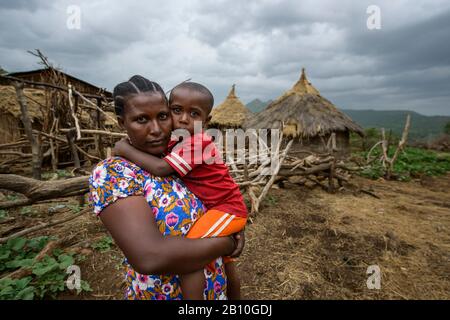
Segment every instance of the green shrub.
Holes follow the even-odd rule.
[[[10,239],[6,244],[0,245],[0,300],[11,299],[41,299],[45,297],[50,297],[55,298],[57,294],[66,289],[65,280],[67,277],[66,271],[67,267],[75,263],[75,259],[74,255],[65,253],[61,250],[56,249],[48,255],[44,256],[40,261],[35,261],[36,255],[43,249],[50,239],[49,237],[40,237],[29,239],[18,237],[19,238]],[[12,279],[4,275],[10,273],[20,268],[27,268],[31,269],[31,275],[25,277],[20,279]],[[90,291],[89,284],[81,279],[81,287],[78,293],[82,291]]]
[[[429,176],[438,176],[450,171],[450,154],[446,153],[438,153],[430,150],[408,147],[400,153],[394,165],[394,175],[400,180],[408,181],[412,178],[424,175]],[[360,175],[373,179],[376,179],[384,175],[384,169],[380,161],[377,160],[365,167],[360,171]],[[371,157],[380,158],[381,156],[381,148],[378,148],[372,152]],[[389,148],[388,156],[392,157],[395,151],[395,147]],[[367,158],[367,152],[361,152],[356,155]]]
[[[97,250],[101,252],[104,252],[109,251],[114,243],[111,237],[107,236],[105,236],[99,240],[92,245],[92,248]]]

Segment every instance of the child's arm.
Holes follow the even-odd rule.
[[[156,176],[168,176],[176,172],[167,162],[162,159],[147,153],[141,151],[137,149],[132,145],[128,141],[126,137],[116,143],[113,151],[114,155],[120,156],[125,158],[129,160],[150,173]]]

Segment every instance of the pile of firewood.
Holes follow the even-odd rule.
[[[266,157],[257,156],[266,160],[251,164],[251,156],[246,156],[248,153],[248,149],[242,154],[247,157],[245,161],[237,161],[228,163],[230,172],[235,180],[241,188],[244,194],[248,194],[251,204],[251,213],[257,213],[263,200],[274,183],[280,184],[284,181],[288,181],[296,184],[303,184],[309,181],[329,192],[334,192],[338,187],[342,187],[344,182],[348,182],[350,177],[349,173],[352,169],[347,168],[342,161],[338,161],[334,154],[333,148],[330,148],[328,153],[319,154],[305,151],[306,157],[298,157],[288,154],[294,140],[291,140],[286,143],[284,149],[280,151],[283,137],[281,133],[279,141],[280,143],[272,147],[267,147],[266,153]],[[272,159],[276,159],[275,163]]]
[[[34,54],[40,59],[42,64],[51,71],[51,77],[49,82],[44,83],[15,78],[8,76],[0,76],[2,81],[14,87],[21,112],[21,118],[24,128],[25,134],[20,140],[0,145],[0,155],[4,156],[0,164],[0,171],[8,172],[9,167],[15,165],[21,165],[25,162],[31,162],[32,176],[36,179],[41,179],[41,172],[43,161],[50,159],[52,170],[56,173],[58,168],[70,166],[77,170],[81,170],[83,161],[97,162],[106,157],[107,153],[105,146],[112,146],[116,140],[126,135],[119,132],[116,118],[112,115],[113,107],[110,101],[103,95],[85,94],[77,91],[68,81],[57,72],[40,51],[36,50]],[[33,129],[27,106],[27,98],[24,92],[26,86],[44,89],[48,95],[48,104],[40,106],[44,118],[41,131]],[[106,118],[115,125],[115,132],[106,129],[104,123]],[[89,123],[82,122],[82,115],[86,118],[89,114]],[[23,152],[23,150],[31,150],[31,153]]]

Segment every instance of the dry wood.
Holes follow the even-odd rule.
[[[125,137],[128,135],[124,133],[113,132],[100,130],[81,129],[80,131],[81,133],[92,134],[104,135],[118,137]],[[70,129],[65,128],[67,129],[59,129],[60,132],[68,132],[74,128],[68,128]]]
[[[81,138],[81,134],[80,130],[79,121],[75,114],[75,110],[72,99],[73,99],[72,94],[72,86],[69,82],[68,87],[68,98],[71,115],[74,120],[74,124],[76,129],[76,140],[77,140]]]
[[[394,169],[394,165],[396,160],[397,160],[399,154],[403,149],[407,141],[410,125],[410,115],[408,114],[406,119],[406,123],[403,131],[401,140],[400,140],[397,148],[392,159],[391,158],[389,162],[390,166],[390,173],[392,173]]]
[[[22,141],[18,141],[10,143],[2,144],[0,144],[0,149],[7,148],[21,147],[28,144],[30,142],[23,140]]]
[[[78,154],[78,150],[74,140],[75,140],[74,136],[73,131],[69,131],[66,135],[69,145],[73,158],[74,164],[76,168],[80,168],[81,167],[80,160]]]
[[[118,121],[100,108],[100,107],[88,99],[82,94],[75,89],[72,89],[74,94],[75,93],[78,96],[85,102],[91,105],[96,110],[101,113],[106,117],[112,121],[117,125],[118,125]]]
[[[270,188],[273,184],[278,173],[284,160],[292,145],[293,141],[294,140],[290,140],[285,149],[279,160],[279,162],[276,167],[270,179],[266,185],[258,198],[259,203],[263,200]],[[279,146],[278,149],[279,151]]]
[[[361,192],[369,195],[377,199],[382,199],[379,196],[372,192],[364,189],[359,189],[359,192]]]
[[[40,150],[39,139],[35,139],[32,133],[32,128],[31,121],[28,115],[27,105],[26,100],[23,93],[23,83],[13,82],[16,92],[18,102],[20,106],[21,112],[21,118],[24,128],[26,134],[32,150],[32,174],[35,179],[41,179],[42,154]]]
[[[408,136],[410,125],[410,116],[408,113],[406,120],[405,126],[402,133],[402,137],[391,159],[388,155],[388,141],[386,140],[384,127],[381,130],[382,140],[373,146],[369,152],[367,158],[368,165],[370,161],[370,155],[375,148],[379,145],[381,145],[382,152],[381,161],[385,171],[385,178],[390,179],[394,171],[394,166],[397,159],[400,153],[404,148],[406,144]]]
[[[55,220],[42,225],[36,226],[22,230],[22,231],[18,232],[6,237],[2,238],[0,238],[0,244],[6,243],[8,240],[26,235],[33,232],[49,227],[57,225],[74,219],[88,212],[91,212],[91,208],[86,208],[75,214],[71,214],[70,216],[63,219]]]
[[[306,176],[306,179],[311,180],[309,181],[313,182],[318,185],[325,191],[329,191],[329,187],[328,187],[322,183],[318,181],[319,180],[313,178],[309,176]]]
[[[24,84],[29,84],[35,87],[39,87],[56,89],[65,92],[67,92],[68,88],[63,86],[60,86],[52,84],[41,82],[32,81],[14,77],[5,75],[0,75],[0,80],[5,80],[6,83],[11,83],[18,82]],[[105,96],[92,94],[84,93],[83,92],[84,97],[89,98],[101,99],[106,100]]]
[[[52,161],[52,168],[53,172],[56,172],[57,170],[58,158],[55,151],[54,139],[49,139]],[[54,119],[50,130],[50,133],[53,133],[57,125],[58,120],[56,119]]]
[[[27,204],[28,204],[43,200],[68,196],[68,195],[81,194],[85,194],[88,190],[89,187],[88,176],[79,177],[61,180],[49,181],[42,181],[13,174],[3,174],[0,180],[0,189],[4,189],[20,193],[24,195],[28,198],[28,202],[22,201]],[[5,208],[6,201],[0,204],[0,208]],[[10,205],[11,205],[11,202],[6,202]]]
[[[26,157],[31,157],[34,155],[32,154],[24,153],[17,151],[0,151],[0,155],[15,155],[23,158]]]

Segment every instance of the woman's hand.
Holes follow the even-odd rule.
[[[245,245],[245,234],[244,230],[243,230],[238,233],[232,235],[229,237],[232,237],[236,244],[234,251],[230,254],[230,257],[233,258],[239,257],[241,254]]]

